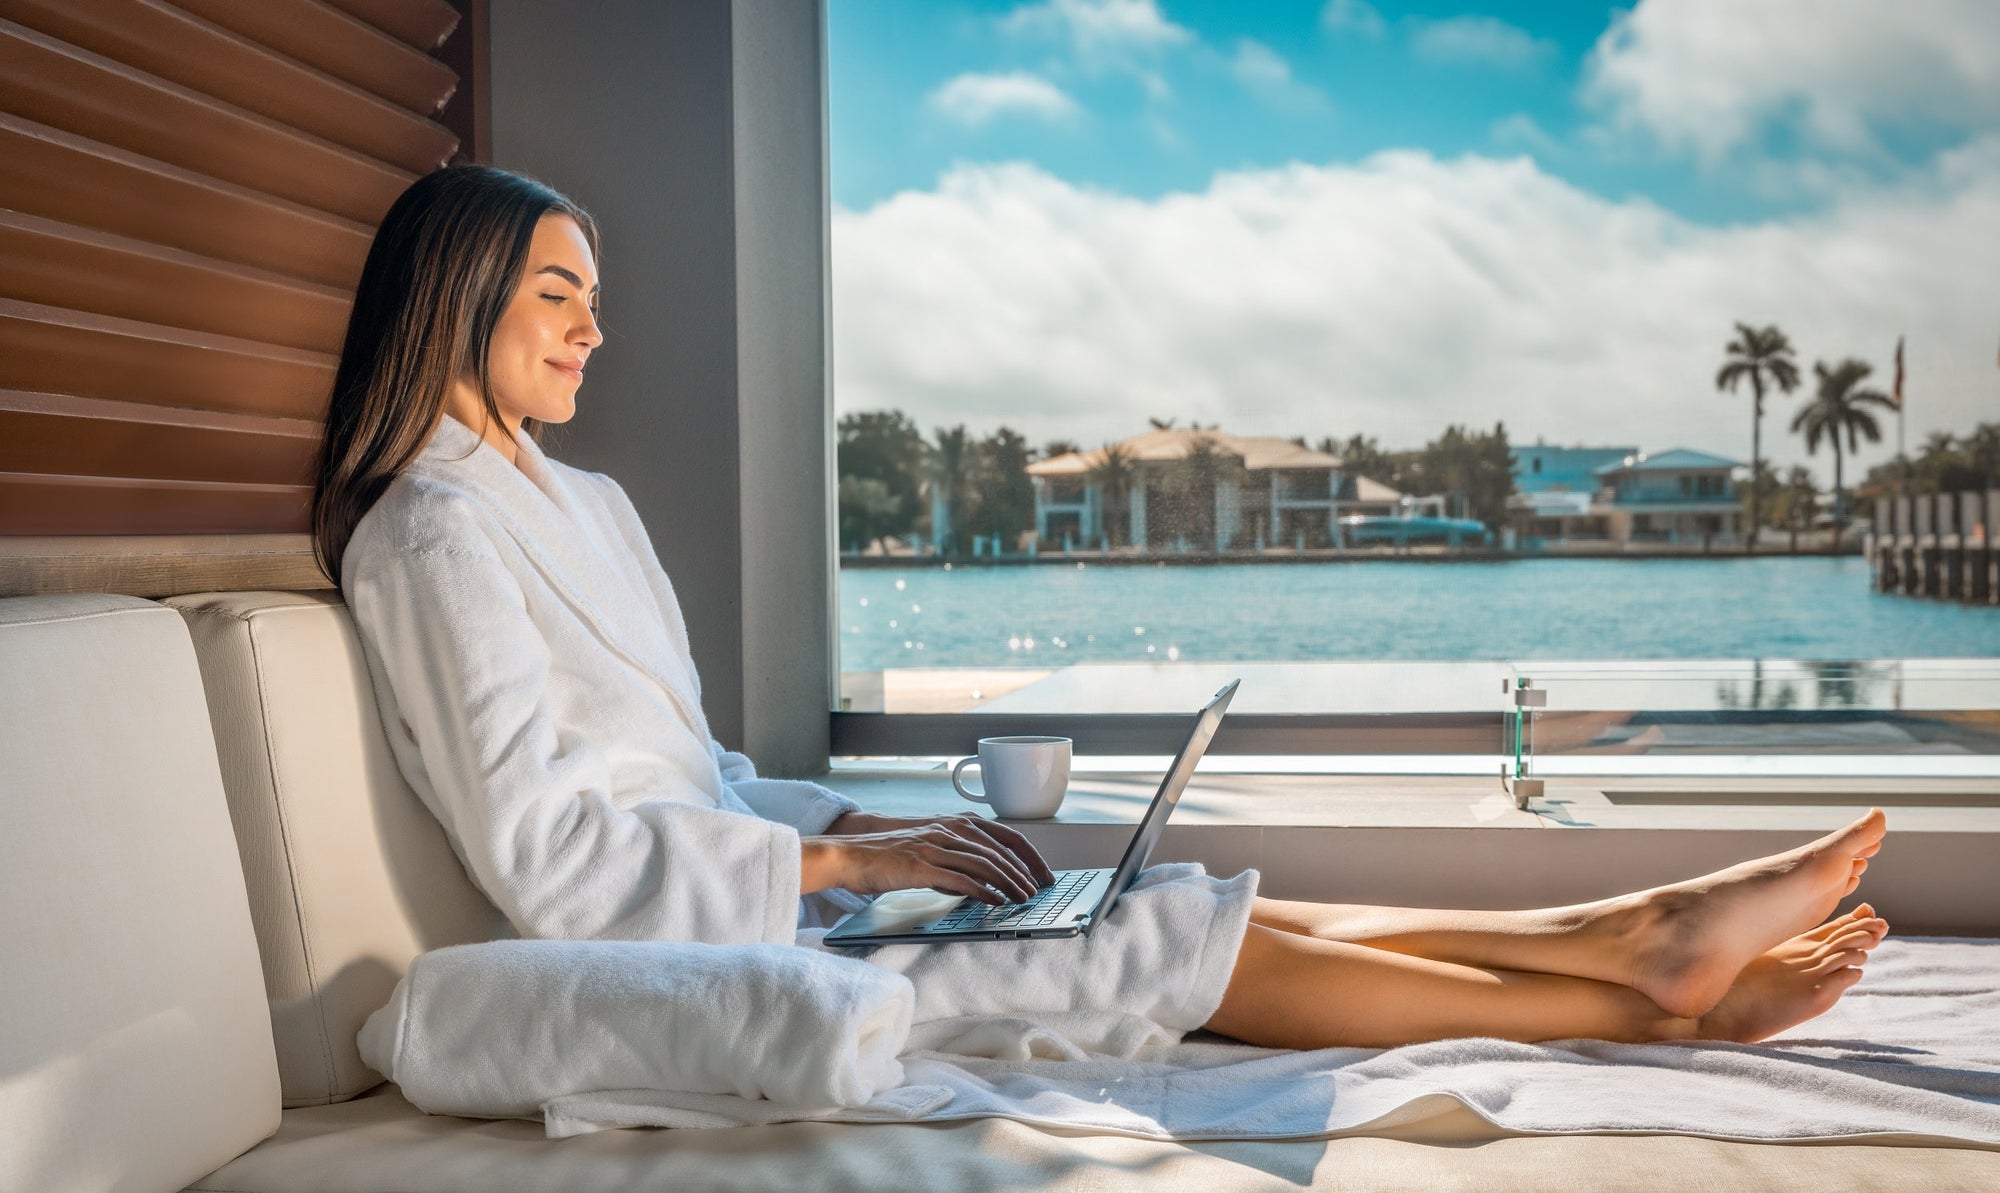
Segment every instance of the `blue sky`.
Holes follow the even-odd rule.
[[[1008,26],[1008,15],[1026,6],[1012,0],[832,0],[829,11],[832,184],[836,203],[863,208],[901,189],[930,187],[955,160],[1025,160],[1069,180],[1143,197],[1203,188],[1216,171],[1303,162],[1354,162],[1382,149],[1422,146],[1437,155],[1530,153],[1550,172],[1607,197],[1641,195],[1683,216],[1711,223],[1760,218],[1811,204],[1810,195],[1773,194],[1746,171],[1712,167],[1644,145],[1593,145],[1582,138],[1601,118],[1583,94],[1587,59],[1620,7],[1592,0],[1340,5],[1329,23],[1324,0],[1169,0],[1158,9],[1165,20],[1193,36],[1154,53],[1094,66],[1073,61],[1061,36]],[[954,76],[1012,72],[1043,76],[1077,104],[1075,115],[1055,121],[1016,111],[972,126],[944,115],[926,100]],[[1880,127],[1885,157],[1864,163],[1876,175],[1919,160],[1960,131],[1940,122],[1913,119]],[[1249,84],[1240,76],[1245,38],[1283,61],[1294,86]],[[1757,150],[1773,157],[1802,152],[1782,125],[1764,129]],[[1171,94],[1149,95],[1142,72],[1164,79]]]
[[[910,409],[923,424],[1020,425],[1033,437],[1110,438],[1143,430],[1143,414],[1185,415],[1245,433],[1375,433],[1392,447],[1418,444],[1450,422],[1507,422],[1517,438],[1687,446],[1747,459],[1749,423],[1713,391],[1713,372],[1734,320],[1780,324],[1810,361],[1860,355],[1885,375],[1896,335],[1912,340],[1911,442],[2000,413],[1994,217],[2000,216],[2000,4],[1990,0],[1674,0],[1417,3],[1353,0],[829,0],[829,32],[837,405]],[[1767,420],[1779,462],[1799,451]]]

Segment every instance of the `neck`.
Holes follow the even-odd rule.
[[[445,411],[471,429],[503,455],[512,464],[518,464],[518,439],[522,418],[503,409],[497,422],[487,412],[475,384],[467,380],[460,380],[446,397]]]

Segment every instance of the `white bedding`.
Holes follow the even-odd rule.
[[[1128,1016],[1078,1015],[920,1024],[903,1059],[905,1082],[863,1106],[819,1111],[723,1096],[611,1090],[554,1099],[542,1106],[547,1133],[554,1138],[621,1126],[714,1126],[798,1120],[881,1122],[999,1117],[1068,1130],[1178,1140],[1313,1137],[1428,1115],[1439,1097],[1452,1098],[1502,1128],[1523,1133],[1668,1132],[1747,1141],[1919,1137],[2000,1145],[2000,940],[1890,939],[1875,952],[1866,977],[1832,1012],[1764,1044],[1615,1045],[1590,1040],[1527,1045],[1488,1039],[1451,1040],[1401,1048],[1284,1052],[1216,1042],[1175,1042],[1155,1026]]]

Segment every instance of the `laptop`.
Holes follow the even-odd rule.
[[[1029,939],[1086,935],[1107,916],[1146,862],[1199,761],[1213,737],[1241,679],[1230,681],[1200,710],[1186,740],[1139,823],[1116,868],[1058,871],[1053,882],[1025,902],[993,906],[975,899],[923,890],[890,892],[879,897],[826,934],[824,944],[838,948],[912,942]]]

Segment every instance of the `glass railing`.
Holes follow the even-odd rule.
[[[1044,667],[890,669],[846,677],[846,711],[910,715],[947,713],[999,718],[1033,718],[1053,733],[1095,717],[1126,721],[1184,717],[1225,682],[1242,679],[1231,721],[1299,753],[1284,769],[1424,773],[1503,773],[1509,783],[1567,774],[1694,774],[2000,777],[2000,659],[1591,661],[1581,660],[1218,662],[1164,658],[1158,663],[1076,663]],[[1371,747],[1371,726],[1405,744],[1394,751]],[[1426,750],[1427,732],[1443,745]]]
[[[1503,688],[1508,766],[1516,779],[1567,773],[1714,772],[1725,759],[1745,771],[1763,774],[2000,776],[2000,661],[1992,658],[1925,658],[1896,660],[1830,661],[1777,660],[1561,661],[1513,662]]]

